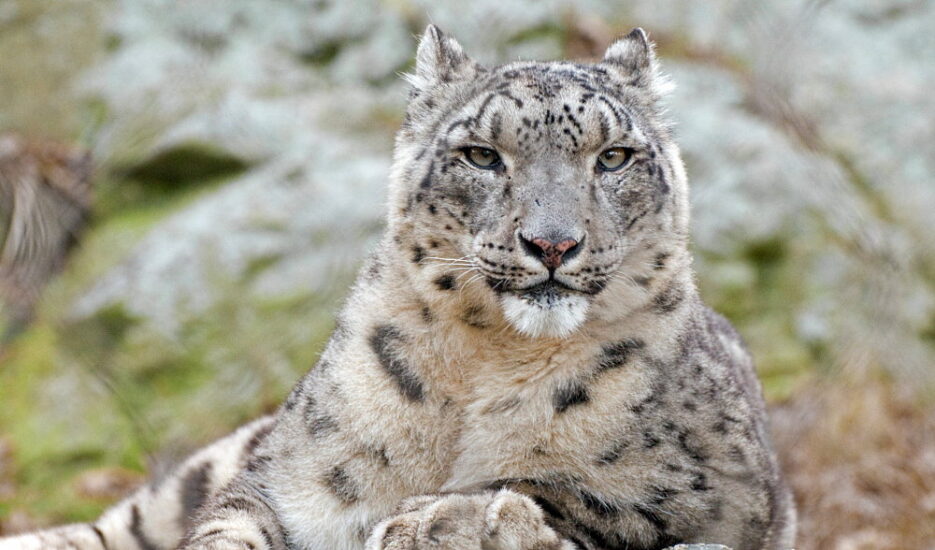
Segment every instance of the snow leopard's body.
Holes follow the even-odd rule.
[[[430,27],[420,45],[407,117],[397,137],[386,237],[361,274],[318,365],[299,383],[274,418],[260,420],[188,459],[169,480],[144,488],[96,522],[0,542],[2,549],[64,545],[67,538],[81,548],[168,548],[207,549],[514,548],[651,549],[683,542],[723,543],[738,550],[791,547],[795,516],[768,443],[764,406],[749,356],[731,325],[700,302],[693,282],[688,249],[688,188],[679,153],[657,108],[661,85],[651,47],[640,29],[613,44],[600,64],[520,62],[488,70],[467,58],[456,42]]]

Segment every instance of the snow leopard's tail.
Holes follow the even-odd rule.
[[[94,522],[67,525],[47,530],[0,539],[0,550],[158,550],[175,548],[190,526],[195,512],[246,466],[256,447],[273,426],[274,417],[264,417],[240,428],[233,433],[201,449],[188,458],[165,477],[150,482],[110,509]]]

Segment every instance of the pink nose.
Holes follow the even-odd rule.
[[[538,256],[545,266],[550,269],[556,269],[561,265],[566,254],[570,256],[575,252],[578,245],[578,241],[574,239],[568,238],[558,241],[554,241],[539,237],[531,239],[522,238],[526,249],[530,254]]]

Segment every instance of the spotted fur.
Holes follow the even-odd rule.
[[[729,324],[702,304],[693,283],[688,250],[688,189],[679,153],[658,105],[666,87],[645,34],[638,29],[610,47],[602,61],[593,64],[520,62],[490,69],[475,64],[454,40],[430,26],[419,47],[408,113],[397,137],[386,238],[362,272],[318,366],[301,381],[275,417],[241,431],[203,453],[243,456],[225,469],[196,455],[168,483],[145,489],[91,525],[60,532],[89,548],[165,548],[173,546],[194,517],[181,545],[187,549],[351,549],[466,548],[658,549],[682,542],[722,543],[738,550],[790,548],[795,515],[768,442],[764,406],[748,353]],[[599,169],[596,156],[614,146],[630,152],[627,164],[615,172]],[[483,169],[467,157],[470,146],[495,150],[502,161]],[[562,261],[537,253],[537,242],[564,243]],[[47,533],[0,544],[3,549],[25,547]]]

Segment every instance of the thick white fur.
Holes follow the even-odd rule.
[[[504,314],[509,323],[520,333],[533,338],[565,338],[575,332],[586,320],[589,303],[584,297],[570,295],[559,298],[556,302],[543,303],[514,295],[505,295],[502,300],[502,305]]]

